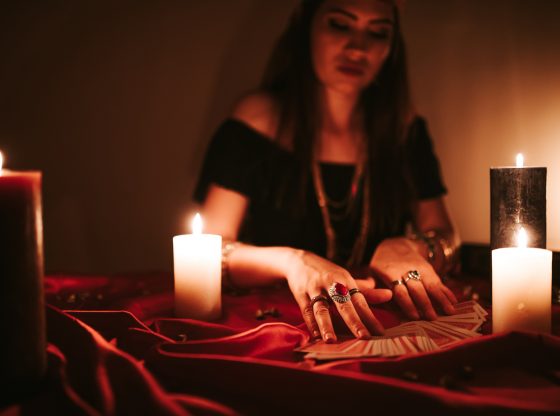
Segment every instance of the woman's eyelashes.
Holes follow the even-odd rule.
[[[342,20],[342,19],[332,17],[328,19],[328,25],[330,29],[336,32],[348,32],[350,29],[350,24]]]
[[[329,29],[334,32],[339,33],[349,33],[355,30],[360,30],[354,27],[351,23],[339,18],[332,17],[327,20]],[[366,29],[367,36],[375,40],[388,40],[391,35],[390,29],[386,28],[381,28],[377,29]]]
[[[378,40],[385,41],[390,39],[391,33],[389,30],[383,29],[384,30],[380,30],[372,31],[373,30],[368,31],[368,36],[374,40]]]

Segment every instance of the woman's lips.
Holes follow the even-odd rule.
[[[344,64],[342,65],[337,66],[337,70],[342,73],[351,76],[357,77],[361,76],[365,74],[365,69],[363,68],[364,67],[353,65]]]

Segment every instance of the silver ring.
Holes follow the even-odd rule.
[[[329,294],[334,301],[338,303],[347,303],[350,299],[350,295],[348,290],[346,286],[340,283],[335,282],[329,287],[328,292]]]
[[[361,291],[357,288],[354,288],[350,289],[348,293],[349,293],[350,296],[353,296],[354,294],[361,293]]]
[[[321,294],[311,298],[309,306],[312,310],[313,309],[314,304],[319,301],[324,302],[328,305],[329,304],[329,300],[326,295]]]
[[[410,280],[420,281],[421,280],[421,276],[419,272],[416,270],[410,270],[403,276],[404,278],[404,283],[406,283]]]
[[[393,287],[393,289],[398,286],[400,285],[404,285],[404,281],[401,279],[397,279],[399,280],[395,280],[391,282],[391,284]]]

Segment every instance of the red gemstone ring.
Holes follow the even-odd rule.
[[[346,286],[340,283],[335,282],[329,287],[328,292],[331,297],[335,302],[340,303],[345,303],[349,301],[351,297],[348,290]]]

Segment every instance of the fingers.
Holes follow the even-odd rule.
[[[431,288],[429,285],[426,289],[431,297],[436,300],[446,314],[451,315],[455,313],[455,309],[453,305],[445,291],[449,291],[450,295],[454,297],[454,296],[450,290],[442,284],[432,286]]]
[[[332,300],[333,300],[340,315],[354,336],[360,339],[369,339],[371,335],[358,314],[351,299],[351,295],[347,286],[339,282],[333,282],[329,287],[328,292]]]
[[[307,327],[313,338],[320,338],[321,334],[320,330],[314,316],[313,306],[310,301],[310,298],[305,294],[295,297],[297,303],[300,308],[301,313],[305,323]]]
[[[369,339],[372,334],[384,334],[384,329],[373,313],[368,302],[375,303],[386,302],[392,298],[392,291],[385,289],[374,289],[375,283],[373,279],[358,283],[351,279],[349,283],[355,286],[360,286],[364,288],[364,294],[359,289],[350,295],[346,286],[342,284],[334,284],[330,287],[337,286],[343,292],[340,296],[335,292],[329,295],[333,301],[342,319],[356,338],[363,339]],[[295,297],[307,327],[314,338],[321,338],[327,343],[337,341],[330,313],[329,304],[323,300],[313,300],[323,298],[321,289],[310,290],[313,294],[304,293]]]
[[[388,289],[360,289],[368,304],[379,304],[388,302],[392,299],[393,295],[392,291]]]
[[[387,289],[375,289],[376,284],[373,278],[370,277],[366,279],[361,279],[355,280],[357,287],[365,298],[368,304],[376,304],[385,303],[391,300],[393,294],[391,290]]]
[[[350,296],[355,309],[358,315],[362,322],[364,322],[366,326],[371,333],[382,335],[384,332],[384,328],[374,315],[371,310],[367,301],[365,297],[362,293],[358,292]]]
[[[396,301],[410,319],[420,319],[421,316],[429,320],[437,319],[437,314],[434,308],[433,302],[444,311],[448,316],[456,312],[453,304],[458,302],[451,290],[444,285],[435,273],[428,271],[424,271],[421,278],[406,278],[409,276],[404,276],[402,281],[407,283],[394,286],[394,296]]]
[[[409,294],[407,287],[403,284],[395,286],[393,290],[393,296],[397,303],[409,319],[416,320],[420,319],[420,316]]]
[[[453,304],[459,303],[456,297],[453,293],[447,286],[443,285],[442,284],[442,289],[444,293],[450,301]],[[455,309],[453,306],[453,310]]]
[[[409,293],[413,300],[415,304],[420,310],[421,314],[427,319],[431,320],[435,320],[437,316],[423,283],[420,281],[410,279],[406,283]]]
[[[313,313],[319,329],[322,339],[327,343],[335,342],[337,340],[333,326],[328,306],[326,302],[322,301],[317,301],[313,306]]]

